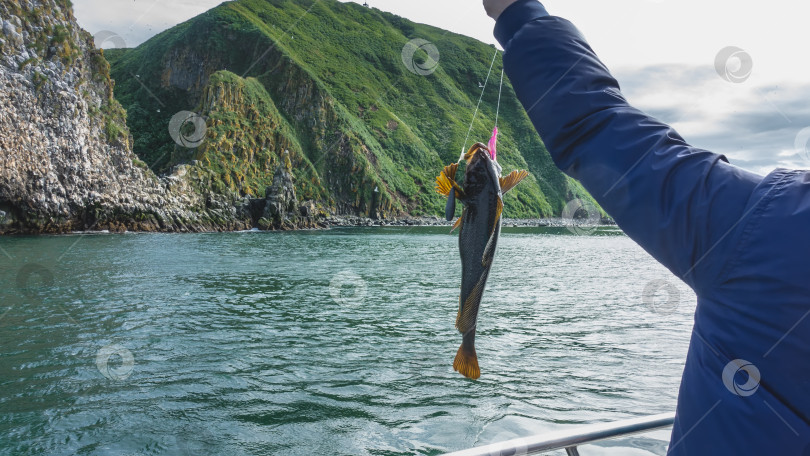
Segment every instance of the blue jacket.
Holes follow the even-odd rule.
[[[810,172],[779,169],[764,178],[731,165],[723,156],[691,146],[673,129],[627,104],[618,84],[572,23],[549,15],[537,0],[520,0],[505,10],[496,23],[495,36],[505,49],[504,66],[517,94],[556,163],[564,172],[579,180],[628,235],[694,290],[698,298],[692,335],[680,389],[669,453],[681,455],[810,455],[810,225]]]

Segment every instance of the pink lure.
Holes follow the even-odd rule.
[[[496,126],[493,131],[492,137],[490,139],[488,145],[489,150],[492,160],[496,160],[497,152],[496,148],[497,146],[497,140],[498,130]]]

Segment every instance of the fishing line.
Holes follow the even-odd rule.
[[[488,83],[495,60],[497,56],[498,52],[497,47],[492,59],[490,67],[475,110],[474,115],[469,127],[467,135],[466,135],[464,144],[461,151],[461,154],[457,162],[460,163],[463,159],[464,155],[466,151],[466,145],[469,139],[473,126],[475,120],[480,107],[481,102]]]
[[[498,97],[496,108],[495,127],[497,128],[498,124],[499,110],[501,102],[501,99],[503,84],[504,68],[502,67]]]

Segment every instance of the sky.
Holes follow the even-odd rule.
[[[768,2],[713,0],[545,0],[544,4],[551,14],[571,20],[584,34],[596,52],[618,79],[624,93],[633,105],[670,124],[694,146],[725,154],[733,164],[765,175],[776,167],[810,168],[810,62],[805,47],[808,42],[806,22],[810,12],[810,2],[775,0]],[[91,33],[110,32],[118,36],[117,41],[108,40],[101,47],[135,46],[156,34],[220,4],[220,0],[72,0],[79,24]],[[490,43],[495,43],[492,33],[494,22],[485,14],[480,0],[367,0],[371,6]],[[442,43],[434,43],[440,51]]]

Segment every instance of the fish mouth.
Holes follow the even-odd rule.
[[[470,165],[477,160],[484,157],[489,160],[494,160],[491,153],[489,148],[485,145],[481,143],[475,143],[464,156],[464,160]]]
[[[464,155],[464,159],[467,163],[467,168],[468,170],[475,166],[477,168],[479,162],[494,174],[496,178],[501,177],[502,169],[497,160],[493,157],[490,148],[480,142],[471,147],[469,151]]]

